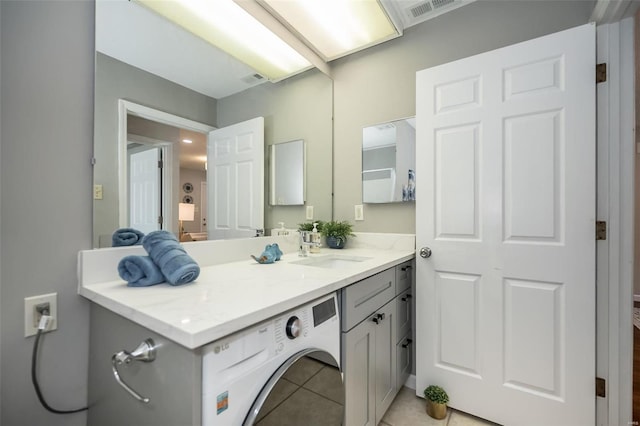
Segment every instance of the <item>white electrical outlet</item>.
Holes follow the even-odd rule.
[[[306,209],[306,219],[308,220],[312,220],[314,215],[314,210],[313,206],[307,206]]]
[[[362,221],[364,220],[363,205],[355,205],[355,220],[358,221]]]
[[[49,315],[53,318],[45,332],[52,331],[57,329],[57,293],[50,293],[50,294],[28,297],[24,299],[25,337],[33,336],[37,333],[39,321],[42,315],[36,310],[36,306],[45,303],[49,303]]]

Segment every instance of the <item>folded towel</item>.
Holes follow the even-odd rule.
[[[150,257],[160,269],[166,280],[172,285],[178,285],[188,283],[193,281],[199,276],[200,270],[199,266],[186,252],[179,243],[176,237],[171,233],[162,230],[160,231],[154,231],[146,235],[142,241],[142,245],[148,253]]]
[[[131,228],[122,228],[115,231],[112,236],[112,247],[127,246],[138,245],[142,244],[143,233],[135,229]]]
[[[151,258],[147,256],[139,256],[131,255],[123,258],[118,265],[118,272],[121,278],[128,282],[128,286],[137,287],[150,286],[164,282],[165,278],[157,265],[153,262]]]
[[[268,264],[273,263],[280,260],[283,253],[279,248],[278,244],[274,243],[265,247],[265,249],[259,257],[252,255],[250,256],[257,262],[263,264]]]

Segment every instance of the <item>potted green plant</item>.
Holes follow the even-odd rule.
[[[428,415],[435,419],[445,419],[447,412],[447,405],[449,398],[446,392],[442,387],[435,385],[429,385],[424,391],[424,395],[426,399],[426,411]]]
[[[352,225],[346,221],[329,221],[322,224],[321,234],[326,237],[327,244],[330,248],[343,249],[346,243],[348,236],[355,236],[352,231]]]

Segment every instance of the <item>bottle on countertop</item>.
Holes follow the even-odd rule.
[[[313,228],[311,232],[311,241],[312,245],[310,247],[310,252],[313,253],[318,253],[320,252],[321,240],[321,236],[317,228],[318,223],[314,222],[313,224]]]

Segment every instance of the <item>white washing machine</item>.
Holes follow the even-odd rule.
[[[203,382],[202,421],[205,426],[265,425],[274,424],[341,425],[344,417],[344,390],[340,365],[340,324],[336,294],[332,294],[282,314],[277,317],[254,326],[208,345],[203,350]]]

